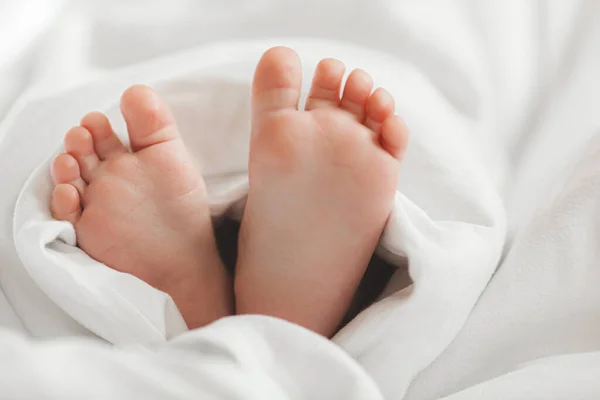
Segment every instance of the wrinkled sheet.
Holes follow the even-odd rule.
[[[56,42],[46,54],[47,71],[37,77],[36,99],[109,71],[177,49],[228,37],[297,35],[335,38],[385,51],[415,68],[449,105],[445,114],[436,107],[425,108],[432,119],[454,115],[473,123],[469,129],[448,134],[464,145],[473,161],[502,194],[510,226],[506,256],[460,333],[445,350],[419,345],[408,352],[402,336],[381,341],[381,331],[368,330],[358,336],[358,343],[370,337],[372,346],[360,346],[342,331],[339,341],[363,367],[352,379],[368,381],[370,374],[387,398],[520,398],[595,398],[600,391],[594,379],[598,367],[599,331],[596,262],[596,168],[593,154],[598,145],[593,139],[600,126],[597,112],[600,63],[597,2],[585,1],[543,3],[514,1],[504,2],[461,1],[437,3],[383,2],[319,2],[285,3],[262,1],[253,6],[239,6],[239,14],[231,12],[231,2],[222,6],[197,2],[204,15],[168,13],[170,24],[151,14],[123,13],[120,18],[110,18],[111,4],[105,14],[86,14],[85,8],[72,12],[86,22],[54,31]],[[19,314],[36,316],[25,323],[28,330],[41,336],[90,335],[90,331],[50,301],[23,269],[2,268],[1,285]],[[2,257],[7,266],[19,263],[8,240],[13,234],[3,225]],[[437,310],[394,321],[411,331]],[[38,107],[30,126],[62,108]],[[3,200],[15,204],[19,178],[6,186],[11,192]],[[83,101],[80,108],[72,103],[68,118],[78,118],[88,104]],[[373,316],[385,315],[376,310],[396,305],[386,300],[371,310]],[[68,127],[65,121],[47,128],[55,132]],[[1,215],[3,224],[12,217],[12,207]],[[449,332],[433,322],[430,332]],[[368,325],[370,319],[361,317],[354,323]],[[109,107],[108,93],[101,107]],[[403,352],[400,356],[392,350],[399,347]],[[19,108],[33,99],[23,99]],[[76,40],[77,46],[63,46]],[[28,153],[22,143],[21,155]]]
[[[60,144],[65,125],[72,123],[72,115],[78,107],[98,108],[106,101],[114,102],[122,88],[133,79],[154,86],[169,99],[180,127],[183,140],[194,153],[209,183],[209,193],[215,214],[242,199],[247,186],[246,169],[248,157],[250,101],[249,94],[253,68],[263,51],[281,40],[221,43],[143,65],[62,94],[44,96],[24,102],[7,127],[5,147],[18,156],[21,167],[10,172],[10,181],[24,187],[14,210],[14,242],[20,261],[12,266],[13,270],[25,269],[32,282],[50,299],[52,304],[94,335],[116,344],[153,343],[168,340],[182,331],[182,321],[165,295],[129,275],[116,272],[94,261],[75,246],[75,235],[71,224],[52,220],[47,206],[51,191],[48,162],[42,163]],[[369,308],[342,330],[333,340],[361,363],[386,393],[402,393],[418,371],[430,363],[454,338],[489,279],[499,259],[505,234],[504,212],[494,186],[481,171],[468,145],[457,138],[472,126],[473,122],[447,111],[447,102],[413,66],[377,53],[339,43],[314,40],[293,40],[286,43],[301,53],[306,70],[305,93],[318,60],[327,54],[343,59],[350,65],[365,68],[398,99],[397,109],[404,117],[414,136],[404,161],[393,212],[384,231],[380,251],[385,258],[403,269],[407,258],[414,287],[404,288],[394,281],[387,289],[393,294]],[[12,294],[11,300],[25,324],[36,324],[40,313],[28,314],[19,310],[16,305],[32,303],[26,292]],[[391,359],[413,359],[391,377],[381,362],[382,353]],[[56,110],[45,118],[45,131],[30,131],[36,113],[50,106]],[[120,132],[124,132],[122,119],[111,108],[108,112]],[[40,146],[25,158],[22,151],[33,138]],[[439,109],[439,118],[431,119],[425,109],[432,106]],[[16,270],[12,277],[15,288],[23,285]],[[264,353],[259,346],[254,357],[263,359]],[[65,334],[78,334],[69,327],[65,325]],[[311,346],[310,341],[296,346]]]
[[[359,365],[342,350],[330,344],[326,339],[300,327],[276,319],[259,316],[241,316],[221,320],[203,329],[184,334],[161,346],[136,346],[115,348],[102,343],[76,338],[38,343],[7,332],[0,331],[1,350],[0,355],[1,387],[0,392],[2,399],[124,399],[141,398],[153,400],[166,399],[312,399],[317,398],[363,400],[376,400],[382,398],[378,387],[365,376]]]

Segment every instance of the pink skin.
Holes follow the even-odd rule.
[[[253,110],[249,168],[250,190],[241,228],[235,289],[237,313],[264,314],[284,318],[327,336],[331,335],[346,311],[391,210],[402,156],[407,145],[407,132],[402,120],[394,115],[394,101],[387,91],[379,89],[372,92],[373,83],[369,75],[359,69],[351,72],[340,99],[344,65],[337,60],[327,59],[319,63],[305,112],[297,109],[301,80],[301,67],[297,55],[291,49],[275,48],[266,52],[257,67],[253,88]],[[53,217],[74,224],[80,247],[93,258],[116,270],[134,275],[172,296],[190,328],[200,327],[232,312],[232,285],[217,253],[202,175],[181,141],[172,113],[162,98],[151,89],[135,85],[123,94],[121,108],[127,124],[132,150],[127,150],[114,133],[106,117],[98,112],[89,114],[64,136],[66,153],[57,156],[51,168],[55,186],[51,202]]]
[[[125,148],[113,131],[107,118],[102,113],[91,113],[85,116],[80,125],[68,130],[64,140],[66,153],[57,156],[52,165],[52,173],[55,184],[50,208],[55,219],[69,221],[74,225],[79,246],[91,257],[116,270],[134,275],[172,296],[190,329],[202,326],[231,313],[233,304],[231,282],[219,258],[213,233],[205,186],[201,174],[181,140],[171,110],[152,89],[142,86],[133,86],[122,95],[121,109],[127,124],[132,151]]]
[[[407,144],[407,130],[402,120],[394,115],[394,99],[383,89],[372,90],[372,80],[368,74],[358,69],[351,73],[340,97],[344,66],[341,62],[333,59],[322,60],[317,68],[305,111],[298,111],[301,83],[301,67],[299,57],[290,49],[279,47],[267,51],[260,61],[254,76],[252,129],[249,169],[250,190],[240,233],[238,262],[235,280],[236,309],[238,313],[263,314],[284,318],[326,336],[332,335],[346,312],[391,211],[398,179],[400,161]]]

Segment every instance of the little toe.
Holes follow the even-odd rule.
[[[350,73],[345,86],[343,95],[339,106],[353,115],[361,123],[364,121],[366,113],[366,105],[373,88],[373,81],[370,75],[364,71],[359,69],[356,69]]]
[[[74,224],[79,220],[82,212],[79,192],[75,187],[70,184],[58,184],[54,189],[52,195],[50,207],[53,218],[62,221],[67,221]]]
[[[78,162],[74,157],[69,154],[64,153],[57,156],[52,163],[51,170],[53,180],[56,185],[61,184],[69,184],[75,187],[82,197],[86,187],[86,182],[82,179]]]
[[[284,47],[275,47],[265,52],[258,63],[254,76],[252,91],[252,107],[255,118],[260,113],[278,111],[288,109],[297,110],[299,101],[302,81],[302,70],[300,58],[294,50]]]
[[[377,88],[367,101],[366,112],[366,119],[364,125],[377,134],[381,133],[381,124],[395,112],[395,101],[389,92],[382,88]]]
[[[328,58],[320,61],[316,69],[308,99],[307,100],[305,109],[308,110],[325,107],[338,107],[340,100],[340,91],[343,78],[345,71],[345,66],[340,60]]]
[[[408,130],[402,118],[401,117],[393,115],[384,120],[384,121],[381,125],[380,143],[383,149],[395,158],[400,161],[403,157],[407,147],[408,141]]]
[[[65,135],[64,142],[65,150],[76,159],[79,165],[80,171],[83,178],[86,182],[90,181],[93,172],[100,162],[97,155],[94,150],[94,145],[92,135],[87,129],[80,126],[78,126],[69,130]]]
[[[107,117],[103,113],[97,112],[90,112],[81,121],[80,125],[89,131],[93,139],[93,143],[95,151],[100,159],[103,160],[114,155],[123,153],[127,151],[125,147],[115,133]]]
[[[136,152],[148,147],[176,139],[179,137],[175,123],[175,119],[170,108],[161,96],[150,87],[142,85],[135,85],[126,90],[122,96],[121,101],[121,110],[126,122],[132,150]]]

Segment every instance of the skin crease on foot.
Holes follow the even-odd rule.
[[[219,257],[213,232],[205,185],[200,172],[183,144],[170,109],[156,92],[146,86],[133,86],[124,93],[121,100],[121,110],[126,122],[132,151],[124,146],[115,134],[107,118],[102,113],[91,113],[85,116],[80,124],[67,132],[64,139],[65,153],[56,157],[52,165],[52,174],[55,185],[51,201],[51,210],[55,219],[71,222],[74,226],[79,247],[93,258],[116,270],[134,275],[171,296],[177,305],[189,328],[200,327],[231,313],[233,303],[231,282]]]
[[[394,114],[394,100],[386,90],[380,88],[372,92],[373,83],[369,74],[355,69],[349,76],[342,91],[342,83],[345,67],[341,62],[333,59],[322,60],[317,67],[305,111],[298,110],[301,86],[301,63],[296,53],[288,48],[278,47],[265,52],[255,71],[252,95],[252,127],[249,168],[249,194],[241,225],[235,284],[236,309],[238,313],[271,315],[291,321],[328,337],[333,334],[348,308],[392,209],[398,178],[400,162],[407,144],[407,130],[402,120]]]

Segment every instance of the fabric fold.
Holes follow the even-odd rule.
[[[187,399],[191,398],[248,400],[277,399],[285,400],[314,399],[383,400],[379,389],[360,366],[339,347],[315,333],[278,319],[260,316],[237,316],[223,319],[202,329],[183,334],[166,344],[155,346],[139,345],[115,349],[105,344],[83,339],[60,340],[36,343],[0,329],[0,342],[3,346],[1,356],[6,362],[0,363],[0,397],[12,399],[62,399],[66,398],[109,399]]]
[[[391,263],[401,267],[408,260],[413,287],[396,287],[393,279],[386,291],[391,295],[376,303],[348,325],[334,340],[361,363],[387,396],[402,394],[416,374],[434,360],[454,338],[484,288],[498,261],[505,231],[504,212],[492,182],[485,173],[475,146],[467,139],[483,128],[480,122],[460,113],[438,89],[410,63],[384,54],[341,43],[316,40],[272,40],[223,43],[132,68],[78,90],[56,95],[64,103],[77,101],[78,96],[93,96],[100,86],[123,85],[134,80],[154,86],[172,106],[184,141],[198,161],[207,180],[214,215],[219,216],[235,204],[238,216],[247,186],[246,170],[249,135],[249,93],[253,68],[262,52],[273,44],[285,44],[297,50],[303,61],[306,93],[315,64],[325,56],[341,58],[349,68],[360,67],[370,72],[378,85],[386,87],[397,100],[397,113],[404,118],[411,132],[411,143],[403,164],[393,213],[386,226],[379,250]],[[24,186],[15,210],[14,238],[19,255],[30,276],[48,297],[75,320],[95,334],[113,343],[148,343],[166,340],[185,329],[169,297],[133,277],[118,273],[92,260],[74,246],[75,237],[72,226],[51,220],[47,206],[51,187],[47,163],[40,166]],[[107,113],[120,136],[125,137],[124,124],[116,107],[109,107]],[[59,146],[61,132],[55,132],[53,144]],[[50,96],[38,102],[58,102],[57,97]]]

